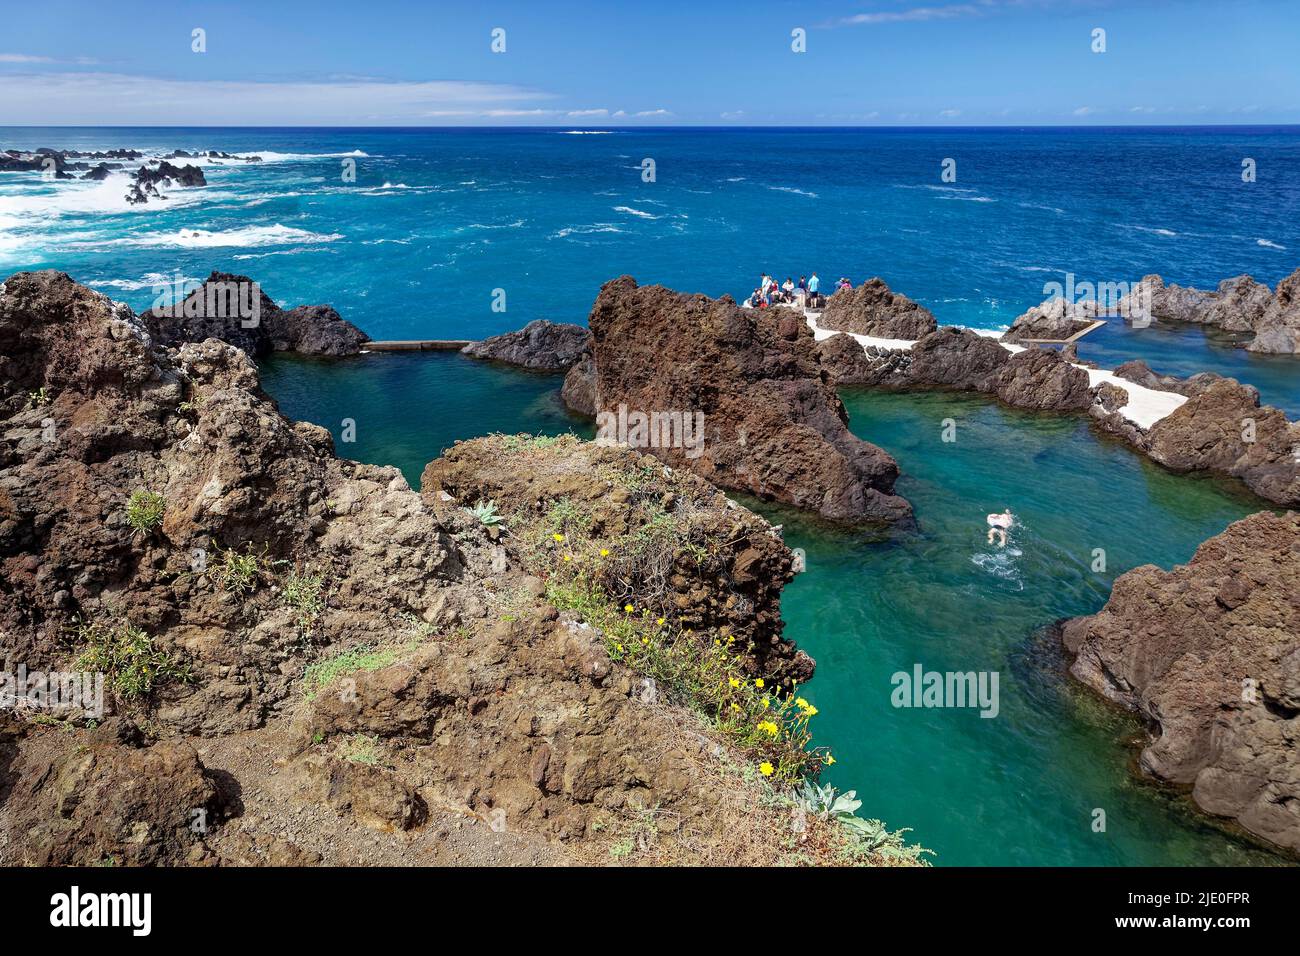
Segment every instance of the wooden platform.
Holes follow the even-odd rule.
[[[1088,325],[1068,337],[1064,339],[1018,339],[1016,343],[1045,344],[1055,344],[1066,345],[1074,342],[1103,325],[1107,323],[1105,319],[1098,319],[1093,321]]]
[[[364,344],[363,349],[369,351],[458,351],[471,344],[475,340],[392,340],[388,341],[372,341]]]

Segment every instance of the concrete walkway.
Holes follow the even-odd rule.
[[[1144,430],[1148,429],[1185,403],[1187,398],[1176,393],[1151,389],[1118,377],[1112,371],[1096,369],[1081,365],[1075,365],[1087,372],[1091,387],[1106,381],[1124,389],[1129,397],[1128,403],[1119,410],[1123,417]],[[837,334],[848,334],[865,348],[870,347],[888,350],[905,351],[915,344],[915,340],[879,338],[853,333],[842,333],[822,328],[816,323],[822,313],[804,309],[805,318],[819,342]],[[998,342],[1000,346],[1013,354],[1024,350],[1024,346]],[[984,330],[969,330],[990,338],[998,338],[1000,333]]]

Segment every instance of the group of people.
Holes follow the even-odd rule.
[[[826,301],[820,290],[821,279],[814,271],[809,277],[801,276],[797,283],[789,276],[779,284],[771,274],[764,273],[761,278],[760,286],[753,291],[744,304],[754,308],[764,308],[774,305],[797,305],[812,308],[822,308]],[[836,284],[835,291],[853,288],[848,277],[841,277]]]
[[[774,305],[795,305],[811,307],[819,307],[824,301],[819,291],[821,281],[815,272],[809,277],[801,276],[797,283],[788,275],[783,283],[778,283],[772,275],[764,273],[761,278],[760,286],[755,289],[745,304],[754,308],[764,308]]]

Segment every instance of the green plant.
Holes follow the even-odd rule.
[[[801,788],[795,795],[796,804],[806,813],[820,817],[826,820],[836,819],[846,823],[849,819],[858,820],[854,815],[861,806],[861,801],[856,799],[856,791],[849,791],[838,794],[832,785],[822,786],[811,780],[805,780]]]
[[[304,636],[309,635],[326,607],[326,603],[323,593],[324,575],[294,571],[288,575],[283,588],[282,595],[284,601],[296,614],[296,621],[300,634]]]
[[[195,392],[193,397],[189,400],[183,402],[178,406],[178,410],[182,412],[196,411],[203,407],[207,400],[207,396],[201,393]]]
[[[150,533],[162,523],[166,507],[165,500],[162,494],[142,489],[138,489],[131,494],[126,507],[126,521],[136,534],[145,535]]]
[[[399,647],[375,648],[369,645],[361,645],[314,662],[305,669],[303,680],[307,699],[313,699],[318,692],[340,676],[361,671],[372,671],[385,667],[397,660],[404,649]]]
[[[228,592],[236,594],[248,593],[256,587],[258,575],[263,565],[263,557],[254,553],[251,545],[246,553],[241,554],[232,548],[222,551],[218,549],[220,560],[213,569],[213,577],[219,587]]]
[[[45,386],[42,386],[36,390],[29,393],[28,403],[31,408],[42,407],[48,405],[50,400]]]
[[[158,685],[173,681],[188,683],[192,680],[188,667],[179,663],[169,654],[155,647],[151,638],[145,631],[127,622],[108,625],[100,623],[86,624],[79,622],[76,629],[77,641],[86,645],[76,660],[76,670],[103,673],[109,687],[121,698],[131,700],[145,697]]]
[[[486,502],[480,501],[469,509],[471,513],[483,525],[489,527],[501,525],[505,519],[498,512],[496,502],[491,500]]]
[[[543,450],[551,448],[567,440],[576,440],[573,435],[550,436],[540,435],[517,434],[513,435],[501,435],[502,448],[508,452],[515,452],[523,450]]]
[[[356,734],[349,738],[343,745],[341,753],[344,759],[357,763],[374,766],[379,763],[380,755],[378,737],[361,734]]]

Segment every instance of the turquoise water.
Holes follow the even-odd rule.
[[[853,429],[897,455],[904,475],[899,488],[917,508],[916,534],[857,534],[828,530],[787,512],[756,506],[784,525],[787,543],[806,549],[808,569],[786,589],[782,607],[789,633],[818,660],[818,673],[805,692],[822,711],[814,723],[818,741],[831,746],[839,761],[826,778],[842,788],[856,788],[870,813],[915,830],[914,838],[937,851],[943,864],[1233,864],[1275,861],[1199,821],[1183,802],[1133,778],[1126,767],[1135,726],[1065,680],[1057,642],[1037,630],[1061,617],[1094,611],[1104,603],[1115,575],[1139,564],[1184,562],[1199,543],[1260,504],[1226,484],[1169,475],[1115,443],[1098,439],[1081,420],[1024,414],[960,396],[845,394]],[[321,423],[340,438],[343,417],[356,418],[357,442],[337,445],[341,454],[399,466],[415,486],[424,464],[454,442],[493,430],[590,434],[590,427],[569,417],[558,401],[559,377],[527,373],[445,354],[369,355],[333,364],[277,357],[264,364],[263,383],[288,415]],[[919,663],[932,670],[998,671],[1001,713],[989,720],[972,711],[893,709],[889,675]],[[984,542],[984,514],[1010,504],[1025,524],[1012,538],[1016,559],[1000,565]],[[941,422],[951,416],[958,424],[955,444],[940,441]],[[1093,808],[1107,811],[1106,833],[1091,832]],[[1092,572],[1095,547],[1106,551],[1106,572]]]
[[[1070,130],[640,130],[578,136],[555,130],[0,129],[0,147],[219,149],[263,154],[263,165],[208,166],[209,188],[174,192],[168,203],[127,209],[121,183],[43,183],[28,174],[0,174],[0,275],[26,268],[60,268],[141,310],[151,304],[159,282],[224,270],[250,274],[281,304],[328,302],[376,338],[481,337],[540,317],[583,322],[600,283],[621,273],[709,294],[747,295],[760,272],[883,277],[948,322],[995,329],[1043,298],[1045,281],[1132,281],[1151,271],[1202,287],[1243,271],[1271,284],[1296,268],[1300,234],[1300,130],[1289,128]],[[1141,782],[1128,771],[1134,724],[1068,682],[1046,624],[1102,606],[1115,575],[1144,562],[1172,566],[1231,521],[1263,506],[1229,486],[1167,474],[1072,419],[1033,416],[955,396],[846,395],[853,430],[896,455],[919,522],[917,533],[876,536],[828,530],[766,508],[809,562],[782,603],[791,634],[821,665],[808,693],[821,709],[816,733],[839,757],[829,779],[859,791],[868,812],[907,827],[946,864],[1181,864],[1273,861],[1189,814],[1185,799]],[[340,439],[343,418],[356,421],[356,442],[337,444],[340,455],[399,466],[415,486],[424,464],[456,440],[495,431],[590,432],[557,402],[558,379],[429,353],[368,355],[329,363],[276,357],[264,362],[263,383],[289,416],[321,423]],[[1250,355],[1198,330],[1133,330],[1114,322],[1083,340],[1080,353],[1109,367],[1140,356],[1162,372],[1222,371],[1258,386],[1265,400],[1300,415],[1300,360]],[[894,709],[889,676],[919,663],[929,670],[997,671],[1001,714],[982,720],[974,711]],[[1007,505],[1025,521],[1007,553],[993,557],[982,543],[983,515]],[[1240,183],[1241,156],[1258,160],[1260,181]],[[939,441],[942,418],[958,420],[958,442]],[[958,160],[957,183],[939,182],[943,158]],[[656,182],[641,181],[641,159],[656,159]],[[495,288],[507,290],[507,312],[491,311]],[[1091,831],[1095,808],[1107,813],[1106,832]],[[1106,571],[1092,571],[1093,549],[1106,550]],[[357,183],[340,180],[346,162],[356,161]]]

